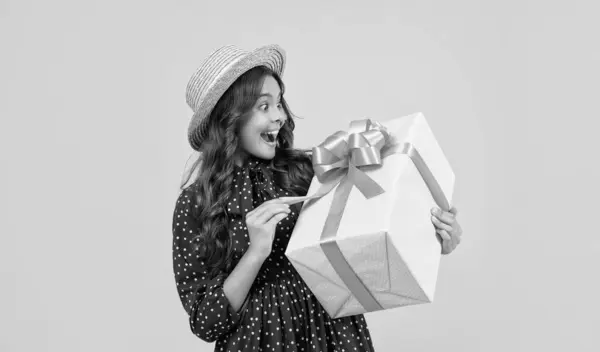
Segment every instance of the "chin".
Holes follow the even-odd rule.
[[[266,160],[270,160],[274,158],[276,153],[275,149],[274,148],[270,150],[265,150],[261,148],[261,150],[257,150],[250,153],[256,157]]]
[[[245,148],[247,154],[251,155],[258,158],[265,160],[270,160],[274,158],[276,153],[276,146],[270,146],[260,141],[256,144],[254,144]]]
[[[260,159],[270,160],[274,158],[275,156],[275,151],[271,152],[264,152],[256,154],[253,154],[257,157],[262,158]]]

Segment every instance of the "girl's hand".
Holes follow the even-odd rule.
[[[447,212],[437,208],[432,208],[431,212],[432,214],[432,222],[434,225],[441,241],[442,247],[442,254],[445,255],[450,254],[461,242],[462,231],[461,227],[456,219],[457,210],[453,205],[452,208]]]
[[[250,245],[248,250],[260,256],[261,258],[266,259],[271,252],[275,232],[277,224],[291,213],[289,205],[285,204],[279,199],[274,199],[266,202],[246,214],[246,224],[249,235]]]

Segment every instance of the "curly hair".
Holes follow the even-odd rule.
[[[193,238],[195,254],[207,267],[210,274],[214,275],[222,272],[230,273],[234,266],[232,245],[226,206],[232,195],[235,162],[234,157],[240,147],[238,134],[244,121],[248,118],[261,93],[264,80],[267,76],[273,77],[279,84],[282,96],[281,101],[284,110],[288,117],[279,132],[275,156],[268,165],[273,171],[273,181],[281,188],[295,195],[306,195],[313,175],[313,168],[309,157],[304,151],[293,148],[294,131],[295,125],[292,114],[283,96],[285,88],[281,79],[273,70],[260,66],[246,72],[233,83],[219,100],[208,118],[204,138],[199,150],[199,156],[192,166],[192,171],[181,185],[181,189],[189,183],[192,173],[196,175],[189,188],[194,192],[197,206],[194,210],[194,216],[200,225],[197,235]],[[295,204],[298,212],[301,204]]]

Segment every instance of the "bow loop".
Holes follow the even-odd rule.
[[[338,183],[344,175],[351,180],[353,185],[357,187],[365,197],[371,198],[384,192],[381,186],[360,170],[361,167],[378,165],[382,165],[381,150],[389,142],[389,135],[384,126],[377,122],[373,122],[369,119],[352,121],[350,129],[360,131],[350,133],[339,131],[327,137],[325,141],[318,146],[313,148],[313,167],[316,176],[322,184],[334,175],[339,178]],[[345,173],[338,172],[344,169],[348,169]]]

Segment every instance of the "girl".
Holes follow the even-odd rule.
[[[310,157],[302,151],[293,148],[294,119],[284,98],[284,85],[281,79],[285,62],[285,53],[279,46],[269,45],[247,53],[231,45],[221,48],[208,57],[189,81],[186,100],[194,112],[188,131],[189,144],[201,155],[192,167],[193,178],[185,180],[173,213],[173,265],[178,293],[189,316],[190,328],[195,335],[207,342],[216,342],[215,351],[372,351],[374,347],[363,315],[331,319],[284,255],[285,250],[302,205],[287,206],[279,197],[306,196],[313,174]],[[450,253],[459,242],[461,233],[453,208],[451,212],[434,213],[432,219],[442,240],[442,254]]]

